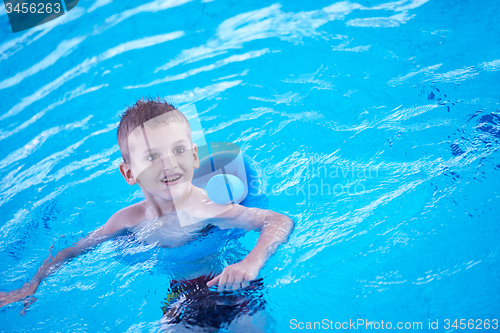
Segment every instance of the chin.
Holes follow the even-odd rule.
[[[186,185],[188,184],[176,184],[178,185],[170,186],[168,190],[166,190],[162,191],[164,196],[168,197],[168,200],[174,200],[174,201],[182,198],[185,194],[189,188],[190,187]]]

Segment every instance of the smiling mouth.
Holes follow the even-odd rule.
[[[177,182],[182,176],[181,174],[173,174],[175,175],[170,175],[163,178],[160,181],[165,184],[170,185],[171,185]]]

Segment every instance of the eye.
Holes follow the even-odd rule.
[[[154,153],[149,155],[148,154],[147,159],[150,161],[156,160],[159,156],[158,154]]]
[[[185,149],[183,147],[179,147],[175,149],[174,152],[176,154],[183,154],[181,153],[185,152]]]

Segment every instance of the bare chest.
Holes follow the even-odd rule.
[[[201,236],[201,232],[208,224],[207,220],[196,222],[182,226],[176,213],[172,213],[150,221],[144,221],[134,227],[132,231],[138,241],[163,247],[178,247]]]

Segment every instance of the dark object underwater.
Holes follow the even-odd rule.
[[[241,315],[252,315],[259,311],[264,309],[265,302],[262,292],[263,286],[262,279],[252,281],[248,287],[232,292],[222,292],[212,291],[215,287],[208,288],[206,283],[216,276],[211,274],[188,280],[172,281],[171,288],[171,293],[167,296],[165,304],[162,308],[164,315],[163,319],[165,324],[177,324],[182,323],[193,326],[221,328],[223,325],[228,324]]]

